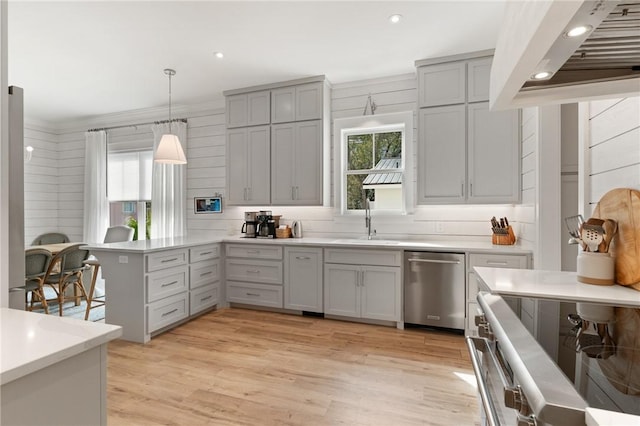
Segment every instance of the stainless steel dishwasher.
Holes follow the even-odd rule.
[[[460,253],[405,252],[404,257],[404,322],[407,323],[463,330],[465,326],[465,255]]]

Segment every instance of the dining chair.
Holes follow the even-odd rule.
[[[89,268],[85,263],[89,256],[89,250],[79,248],[86,243],[76,243],[62,250],[53,257],[43,281],[43,284],[51,287],[55,291],[59,308],[59,315],[63,316],[63,305],[65,301],[72,300],[79,306],[81,298],[88,298],[83,283],[83,272]],[[74,291],[72,296],[68,296],[66,292],[71,285]]]
[[[52,255],[48,250],[37,248],[25,249],[25,284],[23,288],[25,292],[25,310],[32,311],[36,297],[41,304],[46,314],[48,314],[48,307],[45,296],[43,282],[52,259]]]
[[[89,319],[90,310],[102,306],[106,305],[106,295],[98,296],[95,295],[95,290],[100,264],[98,259],[93,258],[85,261],[85,264],[93,267],[93,271],[90,289],[87,295],[87,305],[85,313],[85,320]],[[131,227],[123,225],[107,228],[104,240],[105,243],[132,241],[135,230]],[[99,301],[98,298],[102,298]]]
[[[49,233],[45,233],[40,235],[35,238],[31,244],[33,246],[38,245],[42,245],[60,243],[65,243],[70,242],[69,238],[66,234],[54,232]]]

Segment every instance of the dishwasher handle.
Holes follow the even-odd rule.
[[[424,263],[448,264],[461,264],[460,260],[448,260],[428,259],[415,258],[412,258],[408,259],[409,262]]]

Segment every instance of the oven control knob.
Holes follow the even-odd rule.
[[[485,323],[478,326],[478,335],[481,337],[488,339],[489,341],[493,341],[494,339],[494,335],[491,329],[490,325]]]
[[[536,426],[537,424],[536,418],[532,416],[528,416],[518,415],[517,420],[517,426]]]
[[[485,315],[476,315],[474,318],[474,322],[476,326],[485,325],[487,322]]]
[[[526,399],[523,394],[519,386],[514,388],[504,388],[504,400],[505,406],[516,410],[522,414],[527,414],[528,409],[528,405]]]

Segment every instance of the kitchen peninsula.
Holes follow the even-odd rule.
[[[107,417],[106,398],[107,343],[121,336],[122,327],[11,309],[0,308],[0,346],[1,424],[82,424],[105,425]]]
[[[344,319],[356,318],[403,327],[402,304],[402,256],[404,251],[456,252],[468,255],[465,265],[470,272],[473,266],[529,267],[531,252],[516,246],[496,246],[488,242],[400,240],[353,238],[298,238],[266,239],[223,236],[206,238],[197,236],[90,245],[88,247],[101,263],[107,291],[106,322],[123,326],[123,339],[145,344],[155,335],[174,327],[222,303],[231,303],[287,310],[294,312],[310,311]],[[465,276],[463,286],[471,286],[461,298],[467,312],[475,310],[475,278]],[[357,273],[361,280],[369,273],[376,281],[374,291],[360,291],[361,285],[343,280]],[[340,300],[340,306],[331,305],[328,295],[333,288]],[[341,277],[339,286],[330,278],[332,273]],[[296,276],[304,276],[305,280],[295,280]]]

